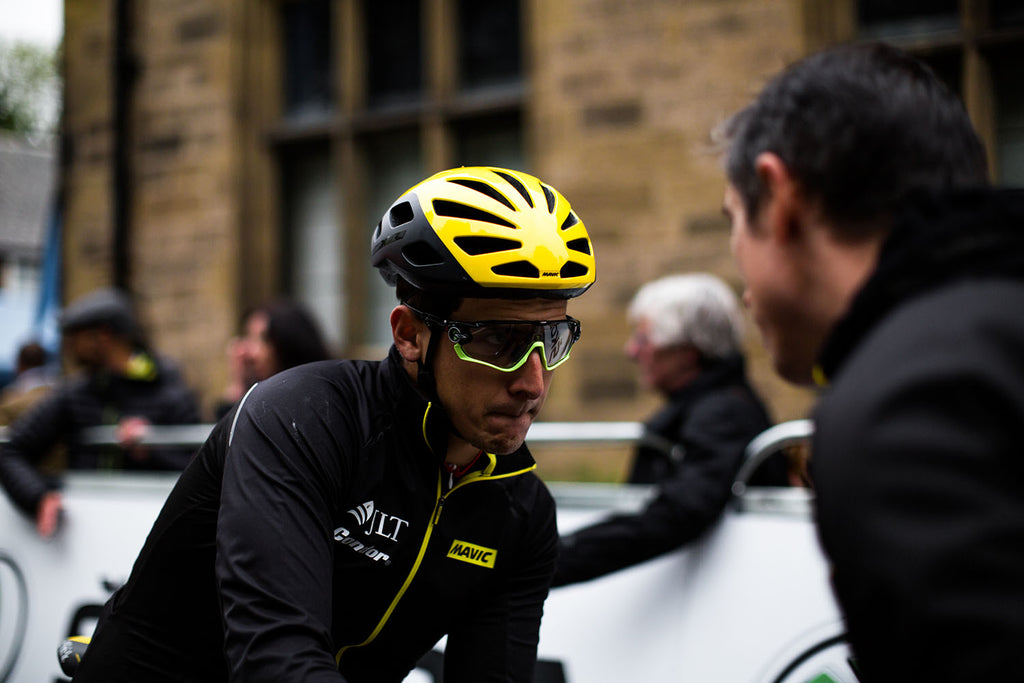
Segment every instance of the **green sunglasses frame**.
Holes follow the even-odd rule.
[[[565,319],[552,321],[506,320],[463,321],[449,320],[424,312],[405,304],[411,310],[427,324],[445,331],[447,337],[453,344],[457,357],[461,360],[482,365],[503,372],[514,372],[525,364],[534,350],[538,350],[545,369],[551,371],[564,363],[571,357],[571,348],[579,340],[582,331],[580,321],[567,315]],[[461,343],[472,338],[459,326],[477,329],[493,325],[517,325],[530,324],[536,326],[564,323],[569,323],[569,330],[572,338],[565,356],[554,364],[549,364],[543,340],[537,339],[532,343],[517,362],[509,367],[503,367],[469,356],[463,348]]]

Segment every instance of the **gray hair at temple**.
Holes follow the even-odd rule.
[[[687,345],[694,347],[705,359],[721,359],[741,351],[743,336],[743,318],[738,299],[730,287],[721,279],[708,273],[694,273],[667,276],[647,283],[635,294],[627,310],[628,320],[634,325],[646,319],[651,343],[658,347]]]

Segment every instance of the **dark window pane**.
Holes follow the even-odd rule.
[[[366,160],[367,182],[366,194],[363,199],[368,212],[367,225],[364,231],[363,253],[369,254],[372,231],[379,219],[397,197],[425,178],[419,132],[410,129],[369,136],[362,141],[362,148]],[[396,304],[394,288],[386,285],[376,268],[368,267],[367,298],[364,314],[364,323],[360,342],[387,348],[393,340],[388,315]]]
[[[367,79],[368,104],[376,106],[412,101],[419,98],[422,88],[423,57],[422,52],[421,0],[370,0],[364,4],[366,21]]]
[[[299,119],[323,116],[331,111],[334,105],[333,68],[331,53],[331,5],[329,0],[308,0],[304,2],[287,2],[282,5],[285,55],[284,83],[285,113],[289,119]]]
[[[928,55],[922,58],[933,70],[940,79],[962,100],[963,66],[964,57],[962,51],[958,49],[946,51]]]
[[[495,166],[526,171],[522,128],[519,113],[476,118],[456,124],[454,128],[456,155],[454,166]]]
[[[306,143],[286,149],[281,158],[283,206],[282,266],[288,294],[308,305],[317,317],[330,341],[336,344],[346,337],[342,316],[342,270],[345,259],[339,227],[338,211],[337,176],[328,145],[323,143]]]
[[[477,0],[460,0],[458,6],[460,83],[463,90],[489,86],[517,83],[521,77],[520,23],[519,0],[491,0],[484,2]]]
[[[878,39],[926,35],[955,32],[959,27],[958,0],[903,0],[896,2],[889,0],[861,0],[857,4],[857,19],[861,37]]]
[[[1024,50],[1017,48],[997,51],[989,56],[992,69],[996,103],[996,117],[997,179],[1000,184],[1016,186],[1024,186],[1024,92],[1020,87],[1020,75],[1024,66]]]
[[[1024,1],[1018,0],[990,0],[990,15],[992,28],[997,30],[1007,28],[1024,26]]]

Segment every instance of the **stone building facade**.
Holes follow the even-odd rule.
[[[598,283],[570,308],[586,329],[572,361],[561,368],[543,417],[549,420],[632,420],[644,417],[658,401],[637,388],[634,369],[621,352],[627,335],[624,306],[642,282],[671,272],[709,270],[741,288],[728,249],[728,226],[720,210],[724,184],[709,133],[786,63],[821,45],[858,37],[884,37],[920,51],[956,83],[994,153],[1015,140],[1014,116],[995,95],[999,73],[985,40],[1018,4],[976,0],[931,3],[921,25],[876,2],[801,0],[418,0],[65,0],[66,93],[62,174],[65,192],[65,298],[104,284],[122,284],[133,293],[157,348],[178,360],[209,406],[225,379],[225,348],[244,307],[283,292],[312,303],[342,357],[381,357],[387,346],[379,323],[391,303],[367,268],[368,235],[386,203],[418,178],[447,166],[476,163],[518,166],[546,180],[566,194],[591,231],[598,263]],[[778,420],[803,417],[814,397],[775,378],[751,329],[752,374]]]

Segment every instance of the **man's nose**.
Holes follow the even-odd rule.
[[[638,355],[639,345],[634,336],[630,336],[627,340],[623,348],[624,355],[631,360],[636,360]]]
[[[540,349],[534,349],[529,355],[526,361],[522,366],[512,373],[512,380],[509,390],[513,393],[523,393],[532,398],[536,398],[542,395],[544,388],[545,371]]]

